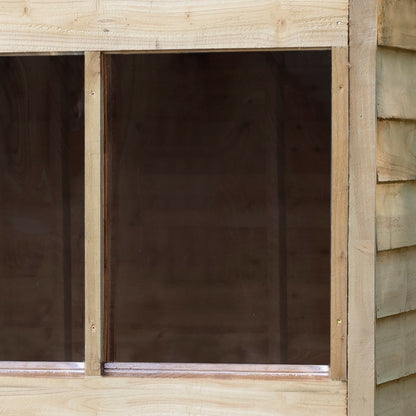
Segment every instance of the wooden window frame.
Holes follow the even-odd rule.
[[[59,362],[0,362],[0,374],[57,375],[78,375],[83,373],[87,376],[115,375],[120,376],[150,376],[177,377],[186,375],[191,376],[223,376],[305,380],[318,379],[338,380],[345,381],[347,370],[347,330],[348,250],[348,53],[347,47],[331,47],[332,83],[331,196],[331,292],[330,331],[330,365],[294,365],[276,364],[268,365],[244,364],[105,363],[105,334],[107,321],[104,309],[104,162],[104,73],[106,53],[99,51],[85,52],[85,255],[85,357],[83,363]]]
[[[84,415],[103,414],[183,415],[268,414],[345,416],[347,407],[347,301],[349,292],[349,355],[355,359],[348,364],[348,379],[364,376],[359,366],[365,366],[371,352],[371,340],[365,345],[365,354],[360,353],[362,330],[374,330],[369,319],[359,323],[363,299],[371,290],[359,292],[360,275],[357,270],[369,256],[363,252],[358,228],[365,227],[371,257],[373,213],[370,202],[361,206],[358,199],[366,197],[367,186],[372,179],[371,164],[361,164],[363,148],[375,138],[370,126],[372,109],[360,108],[358,91],[351,100],[351,119],[349,115],[348,0],[261,0],[257,2],[237,0],[224,9],[222,2],[191,0],[185,3],[180,0],[161,0],[153,10],[147,2],[106,0],[86,0],[78,3],[59,1],[44,3],[8,2],[0,8],[0,55],[26,55],[85,54],[85,294],[85,363],[0,362],[0,395],[2,410],[11,414],[62,415],[77,415],[82,408]],[[243,365],[153,364],[119,364],[117,368],[103,362],[105,317],[103,309],[103,208],[103,61],[106,53],[146,53],[175,52],[308,50],[323,49],[332,50],[332,154],[331,215],[331,329],[330,366]],[[363,387],[361,397],[355,390],[348,395],[352,413],[359,415],[365,392],[371,390],[371,380],[356,384]],[[357,29],[351,37],[354,42],[353,66],[359,62],[362,50],[360,33]],[[350,0],[354,7],[351,20],[357,24],[361,21],[363,2]],[[352,71],[351,85],[356,89],[363,77],[358,64]],[[362,272],[370,279],[374,261]],[[353,197],[348,214],[348,190],[353,189]],[[348,267],[356,264],[347,286]],[[372,90],[364,84],[362,94],[368,96]],[[368,207],[368,215],[359,216]],[[352,233],[348,221],[356,229]]]
[[[105,363],[106,352],[105,333],[108,321],[105,317],[103,288],[104,284],[104,178],[104,133],[103,129],[104,109],[104,82],[105,54],[98,52],[85,52],[85,227],[85,374],[93,376],[107,375],[132,376],[161,375],[174,377],[185,374],[192,375],[224,375],[302,379],[326,377],[335,380],[346,380],[347,330],[348,212],[348,55],[347,48],[333,47],[331,51],[332,79],[332,97],[331,116],[332,120],[331,173],[331,296],[330,329],[330,365],[289,365],[281,364],[265,365],[243,364],[230,365],[226,364]]]

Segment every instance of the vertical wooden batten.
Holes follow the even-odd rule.
[[[350,162],[349,185],[349,218],[348,265],[349,269],[348,294],[348,415],[373,416],[375,401],[375,258],[376,236],[375,232],[376,172],[376,58],[377,32],[377,0],[350,0],[350,87],[349,140]]]
[[[103,190],[102,171],[103,149],[101,112],[102,102],[101,52],[85,52],[85,59],[85,375],[90,376],[100,376],[103,358],[103,335],[102,320],[103,313],[102,288],[103,264],[102,251],[103,241],[102,210]]]
[[[348,93],[348,48],[336,47],[332,49],[332,144],[331,225],[331,352],[331,378],[335,380],[346,380],[347,316],[348,230]]]

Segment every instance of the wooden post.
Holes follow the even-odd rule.
[[[375,253],[376,245],[375,222],[376,182],[376,55],[377,33],[377,0],[350,0],[350,143],[349,147],[350,155],[349,220],[349,242],[348,321],[348,416],[373,416],[375,401]]]
[[[85,52],[85,59],[85,375],[90,376],[100,376],[103,357],[102,326],[103,318],[102,302],[103,297],[102,292],[103,260],[102,256],[103,234],[102,208],[103,194],[102,168],[103,150],[101,119],[101,91],[102,87],[101,76],[101,52]]]

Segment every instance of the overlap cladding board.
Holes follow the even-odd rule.
[[[377,201],[376,208],[377,256],[376,279],[377,309],[375,354],[376,358],[376,388],[375,415],[380,416],[396,414],[413,416],[416,406],[415,390],[416,374],[416,349],[415,345],[416,323],[416,240],[415,236],[416,226],[415,216],[416,210],[416,156],[415,152],[416,132],[416,84],[415,80],[416,60],[416,2],[412,0],[379,0],[378,9],[377,88],[377,124],[378,128],[377,149]]]

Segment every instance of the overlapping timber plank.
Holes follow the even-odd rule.
[[[377,176],[379,182],[397,181],[416,180],[416,121],[379,120],[378,125],[377,152]]]
[[[416,181],[406,181],[408,182],[386,183],[377,185],[376,219],[377,237],[377,250],[379,251],[411,246],[416,244]]]
[[[377,105],[378,117],[384,119],[411,119],[416,120],[416,52],[379,47],[377,51]]]
[[[416,310],[416,246],[412,247],[385,251],[377,253],[376,274],[376,299],[377,317],[379,318],[410,311]]]
[[[416,373],[416,311],[415,311],[376,320],[376,375],[378,384],[398,379]]]
[[[377,386],[376,393],[376,401],[375,416],[394,416],[398,415],[403,416],[413,416],[416,408],[416,376],[412,376]]]
[[[416,2],[413,0],[379,0],[378,45],[416,50]]]

